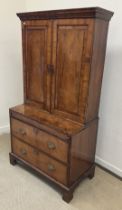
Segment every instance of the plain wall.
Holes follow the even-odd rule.
[[[108,42],[103,80],[100,106],[99,117],[100,115],[96,156],[96,162],[109,169],[122,177],[122,98],[121,94],[122,86],[122,43],[122,19],[121,10],[122,4],[120,0],[116,1],[116,0],[107,1],[103,0],[96,0],[90,1],[86,0],[80,1],[82,0],[63,0],[59,1],[53,0],[44,0],[46,1],[38,0],[26,0],[26,7],[24,7],[24,3],[22,1],[18,2],[14,1],[14,3],[12,0],[11,13],[6,13],[6,19],[1,20],[3,29],[0,41],[1,40],[2,49],[0,52],[0,56],[2,60],[0,58],[0,97],[2,102],[1,106],[2,113],[0,113],[0,126],[8,125],[8,107],[12,106],[16,104],[21,103],[22,99],[22,78],[21,59],[21,55],[20,36],[21,38],[20,24],[18,20],[15,15],[16,11],[19,7],[19,11],[30,11],[49,10],[53,9],[74,8],[83,7],[100,6],[107,9],[115,12],[115,13],[110,23],[108,38]],[[5,7],[6,12],[6,1],[4,1]],[[4,14],[0,14],[0,16],[4,17]]]
[[[19,11],[23,11],[24,8],[25,10],[25,1],[23,0],[20,1],[12,0],[12,2],[8,0],[4,0],[0,6],[0,59],[0,133],[5,131],[8,129],[9,121],[9,115],[8,111],[9,107],[15,106],[17,104],[22,103],[23,99],[22,88],[22,67],[21,48],[21,33],[20,22],[18,18],[16,16],[16,12]]]

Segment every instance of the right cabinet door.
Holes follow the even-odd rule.
[[[71,119],[77,121],[83,121],[85,109],[87,103],[88,87],[90,71],[90,66],[92,50],[93,34],[93,27],[94,23],[93,20],[87,19],[68,19],[66,20],[55,20],[53,23],[53,56],[52,60],[54,68],[53,80],[52,85],[53,85],[52,90],[52,112],[61,116],[65,118]]]

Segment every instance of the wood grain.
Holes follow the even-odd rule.
[[[96,146],[97,131],[98,123],[98,119],[97,119],[93,121],[92,121],[87,128],[86,128],[81,132],[76,135],[72,138],[72,143],[71,147],[70,160],[70,184],[72,184],[86,171],[93,165],[95,156]]]
[[[102,81],[103,74],[104,68],[105,57],[107,40],[108,26],[108,22],[106,22],[102,20],[95,20],[94,31],[94,41],[92,59],[91,66],[91,70],[89,86],[88,100],[86,109],[85,113],[85,117],[84,121],[87,122],[97,117],[98,115],[99,108],[100,96]]]

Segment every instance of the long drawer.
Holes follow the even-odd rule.
[[[49,154],[53,157],[57,158],[57,159],[62,161],[66,163],[67,163],[68,157],[68,144],[65,142],[54,136],[34,127],[22,122],[23,121],[16,120],[18,119],[11,118],[11,123],[12,135],[17,136],[15,137],[19,138],[33,146],[43,151],[48,154]]]
[[[67,167],[59,162],[53,159],[42,153],[38,150],[21,141],[15,137],[13,135],[12,140],[12,147],[13,153],[17,155],[19,157],[28,162],[39,169],[47,174],[56,180],[66,185],[67,183]]]

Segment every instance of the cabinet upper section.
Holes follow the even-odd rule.
[[[91,8],[87,8],[69,9],[57,10],[47,11],[29,12],[23,13],[19,13],[17,14],[22,21],[29,20],[49,19],[55,19],[78,18],[95,18],[107,20],[110,20],[113,14],[113,12],[107,10],[99,7],[89,7]]]
[[[98,115],[101,85],[104,66],[106,48],[106,44],[109,20],[113,13],[109,11],[99,8],[86,8],[84,9],[77,9],[50,11],[40,12],[22,13],[18,15],[22,21],[22,32],[23,54],[24,90],[24,102],[36,106],[40,109],[50,112],[55,115],[81,123],[85,123],[95,119]]]

